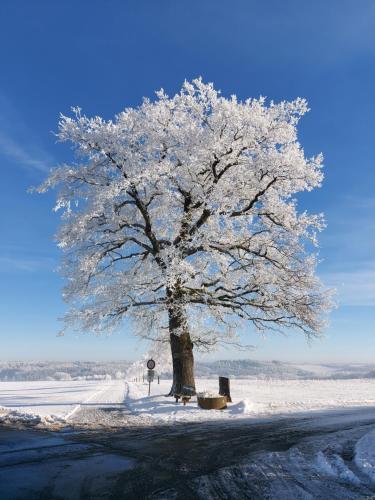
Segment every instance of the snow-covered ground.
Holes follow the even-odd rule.
[[[38,497],[39,492],[52,491],[63,499],[66,490],[70,498],[79,498],[83,487],[88,491],[90,498],[99,491],[104,494],[113,488],[112,497],[116,497],[118,485],[132,497],[145,498],[144,491],[151,493],[160,486],[160,495],[154,498],[177,498],[181,480],[188,480],[190,491],[201,499],[232,498],[309,499],[322,498],[355,500],[359,498],[375,498],[375,381],[368,379],[334,380],[265,380],[231,379],[232,402],[225,411],[206,411],[198,409],[195,397],[185,406],[164,395],[169,391],[171,381],[153,382],[149,398],[147,384],[122,381],[92,381],[0,382],[0,422],[10,424],[22,422],[40,424],[45,429],[55,430],[68,425],[79,432],[62,433],[37,431],[35,426],[0,427],[0,497],[9,498]],[[218,380],[197,378],[197,391],[217,392]],[[174,445],[186,436],[187,431],[190,436],[187,448]],[[80,429],[88,427],[96,432],[82,433]],[[116,427],[116,433],[108,432],[109,427]],[[236,425],[228,425],[228,420],[236,421]],[[179,422],[188,425],[165,425]],[[201,425],[189,425],[198,421]]]
[[[291,499],[308,500],[317,499],[344,500],[375,499],[375,408],[358,408],[313,412],[307,417],[305,413],[288,416],[237,421],[235,425],[228,425],[227,421],[195,425],[154,426],[140,430],[138,426],[110,432],[106,429],[99,429],[94,432],[41,432],[34,429],[19,429],[0,427],[0,498],[44,498],[47,491],[50,498],[142,498],[169,499],[190,497],[204,500],[230,498],[235,500],[266,498],[270,500]]]
[[[262,380],[236,379],[231,381],[231,392],[233,403],[228,405],[228,409],[220,411],[206,411],[198,409],[195,397],[185,407],[181,403],[176,404],[173,399],[164,397],[170,388],[171,381],[161,381],[160,385],[153,383],[151,387],[151,397],[147,396],[148,384],[128,383],[129,387],[127,398],[127,403],[131,410],[141,416],[151,417],[156,421],[178,421],[211,420],[238,417],[258,417],[276,414],[357,406],[370,406],[375,405],[375,381],[370,379],[328,380]],[[218,381],[211,379],[197,379],[197,391],[201,392],[206,391],[213,392],[218,391]]]
[[[101,407],[107,405],[122,404],[124,400],[126,385],[124,381],[119,380],[103,381],[49,381],[27,382],[0,382],[0,423],[2,414],[13,417],[13,420],[33,420],[39,417],[46,422],[67,421],[83,407]]]
[[[125,382],[120,380],[100,381],[0,382],[0,421],[26,420],[30,422],[57,423],[77,423],[124,426],[132,418],[132,424],[137,423],[141,424],[172,423],[176,421],[194,421],[219,420],[227,418],[258,418],[279,414],[359,406],[375,406],[375,379],[323,380],[267,380],[232,379],[231,384],[232,402],[225,411],[206,411],[199,409],[195,397],[186,405],[176,404],[173,398],[164,396],[170,390],[171,380],[162,380],[159,384],[153,382],[151,388],[151,397],[147,395],[148,387],[146,383]],[[218,381],[213,379],[197,379],[197,390],[213,392],[218,391]]]

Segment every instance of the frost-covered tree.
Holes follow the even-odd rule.
[[[140,359],[131,364],[126,373],[127,378],[131,379],[136,378],[145,373],[147,360],[152,359],[156,362],[155,372],[159,375],[164,374],[169,374],[173,372],[170,350],[169,346],[165,343],[156,341],[150,344],[148,351],[144,353]]]
[[[297,139],[297,122],[307,110],[306,100],[266,104],[264,98],[240,101],[234,96],[225,99],[213,86],[198,79],[191,83],[185,82],[180,93],[171,98],[160,90],[155,101],[145,99],[140,107],[127,109],[110,121],[83,116],[79,108],[75,108],[73,117],[62,116],[59,125],[58,139],[72,142],[77,152],[78,162],[54,169],[39,191],[58,186],[59,190],[56,207],[63,210],[63,223],[58,237],[59,245],[65,252],[62,269],[67,281],[63,296],[72,306],[65,319],[67,325],[98,333],[119,326],[125,316],[131,317],[139,335],[152,339],[170,342],[174,373],[172,393],[182,393],[184,386],[194,386],[193,361],[193,345],[207,348],[232,338],[237,319],[251,322],[258,330],[296,328],[311,338],[321,331],[323,314],[329,307],[329,297],[314,274],[316,261],[312,248],[316,243],[316,234],[323,226],[322,216],[297,212],[295,194],[319,186],[322,180],[321,155],[307,159]]]

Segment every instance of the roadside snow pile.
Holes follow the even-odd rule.
[[[355,447],[355,462],[358,468],[370,478],[372,482],[375,482],[375,431],[371,431],[363,436],[357,443]]]
[[[345,463],[341,456],[337,454],[333,453],[328,455],[321,451],[319,451],[316,456],[315,464],[313,464],[318,472],[320,471],[325,474],[353,484],[360,484],[358,477],[351,471]]]
[[[20,422],[25,423],[29,423],[33,425],[39,424],[42,420],[40,416],[28,413],[25,413],[14,410],[9,410],[0,406],[0,424],[15,424]]]
[[[55,415],[50,415],[42,416],[32,413],[28,413],[15,410],[9,410],[5,408],[0,408],[0,424],[10,425],[19,424],[23,424],[35,426],[41,424],[49,425],[56,424],[61,424],[65,422],[65,420]]]
[[[316,453],[305,447],[307,443],[302,443],[302,449],[293,446],[286,451],[262,452],[253,454],[236,464],[221,468],[209,473],[193,479],[190,486],[198,498],[203,500],[222,498],[264,498],[276,500],[283,499],[308,500],[318,499],[341,500],[355,500],[367,498],[374,498],[372,490],[353,473],[343,459],[338,455],[327,450]],[[325,440],[334,446],[346,444],[346,433],[344,432],[336,443],[332,443],[330,436],[325,436]],[[314,449],[317,444],[313,438],[309,443]]]
[[[256,415],[257,413],[258,408],[257,408],[256,404],[252,403],[248,400],[244,399],[246,400],[241,400],[240,402],[233,404],[230,405],[230,409],[232,414],[235,415],[248,415],[250,416],[251,414]]]

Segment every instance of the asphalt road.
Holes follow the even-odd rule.
[[[4,427],[0,428],[0,499],[46,499],[50,500],[73,499],[174,499],[274,498],[280,500],[316,498],[327,499],[375,499],[375,486],[357,469],[353,460],[355,443],[364,434],[375,428],[375,408],[359,408],[268,419],[200,424],[176,424],[172,426],[142,427],[133,426],[120,429],[76,430],[54,432]],[[316,457],[329,461],[335,471],[316,469]],[[106,408],[116,417],[117,408]]]

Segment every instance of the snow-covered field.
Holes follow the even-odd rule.
[[[108,410],[117,408],[118,412],[111,415],[112,424],[117,417],[118,425],[127,425],[125,415],[132,418],[133,423],[138,419],[140,424],[146,424],[180,421],[198,421],[231,418],[256,418],[288,413],[359,406],[375,406],[375,381],[371,379],[325,380],[264,380],[234,379],[230,383],[233,402],[224,411],[205,411],[198,408],[195,397],[185,406],[175,403],[173,398],[164,396],[169,390],[171,382],[163,379],[159,386],[155,381],[151,387],[151,397],[147,395],[148,387],[146,383],[125,382],[120,380],[100,381],[0,382],[0,421],[11,420],[41,421],[46,424],[51,423],[72,423],[89,422],[94,425],[97,419],[99,424],[105,425],[108,420]],[[197,391],[218,392],[218,381],[212,379],[197,379]]]
[[[231,381],[231,392],[233,403],[228,405],[228,409],[220,411],[208,411],[200,410],[197,406],[195,398],[188,405],[175,404],[173,399],[164,397],[170,387],[170,381],[161,381],[160,385],[152,383],[151,397],[147,397],[147,384],[129,383],[127,402],[132,411],[143,416],[151,417],[157,421],[174,421],[201,420],[240,417],[258,417],[276,414],[357,406],[370,406],[375,405],[375,381],[367,379],[339,380],[262,380],[236,379]],[[218,392],[218,381],[211,379],[197,379],[197,391],[201,391]]]
[[[126,386],[124,381],[117,380],[109,381],[49,381],[27,382],[0,382],[0,420],[11,411],[14,420],[33,420],[33,417],[40,417],[47,422],[67,421],[83,407],[101,407],[106,405],[123,404]]]

